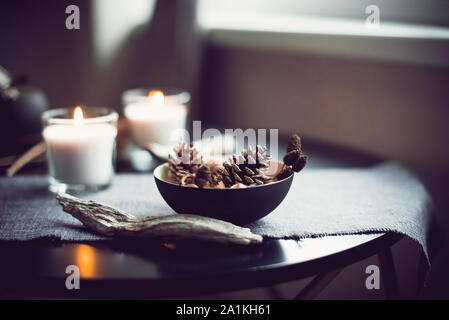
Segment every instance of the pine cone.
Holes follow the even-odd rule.
[[[269,166],[269,162],[272,158],[268,155],[265,155],[266,147],[257,146],[255,151],[250,145],[247,150],[242,151],[241,155],[234,155],[227,161],[223,163],[224,169],[222,173],[222,178],[225,185],[229,187],[239,183],[247,185],[259,185],[271,182],[271,178],[266,175],[260,170]]]
[[[202,164],[202,157],[192,144],[182,143],[173,148],[173,152],[169,154],[168,162],[169,164],[169,169],[175,182],[182,184],[188,184],[192,183],[192,178],[194,178],[197,171]]]

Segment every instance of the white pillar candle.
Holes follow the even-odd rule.
[[[114,167],[113,163],[115,148],[115,140],[117,133],[115,125],[108,123],[99,123],[92,119],[83,119],[82,110],[77,108],[75,111],[74,119],[69,123],[50,125],[44,128],[43,134],[47,147],[47,155],[49,166],[50,176],[54,178],[58,183],[62,183],[70,185],[80,185],[95,186],[108,185],[113,177]]]
[[[177,104],[169,99],[165,99],[163,93],[159,91],[152,91],[147,99],[132,102],[125,106],[124,111],[125,116],[129,122],[131,133],[137,145],[145,147],[154,142],[160,144],[167,145],[172,143],[171,138],[171,134],[178,129],[185,129],[187,113],[187,107],[183,104]]]

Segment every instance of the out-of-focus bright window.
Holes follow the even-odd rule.
[[[369,6],[374,5],[379,8],[381,21],[386,22],[398,22],[410,24],[419,24],[441,26],[449,26],[449,1],[445,0],[300,0],[227,0],[223,1],[215,0],[199,0],[199,16],[200,20],[209,22],[213,21],[214,17],[226,16],[229,24],[233,23],[232,16],[246,16],[261,15],[265,16],[269,15],[280,16],[312,16],[336,18],[344,18],[362,20],[366,17],[365,9]]]

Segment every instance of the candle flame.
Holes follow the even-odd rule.
[[[74,119],[75,125],[81,125],[83,121],[84,116],[83,115],[83,111],[81,107],[79,106],[77,106],[74,111]]]
[[[159,106],[163,106],[165,103],[165,98],[163,92],[159,90],[151,90],[148,95],[148,99],[151,104],[152,105]]]

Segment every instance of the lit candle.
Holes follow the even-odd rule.
[[[131,133],[137,145],[145,147],[154,142],[164,145],[168,145],[172,143],[171,138],[171,134],[178,129],[185,129],[187,113],[187,108],[185,104],[179,103],[174,99],[170,99],[170,97],[165,97],[161,90],[152,90],[145,99],[136,99],[125,106],[124,111],[125,116],[128,120],[130,127]]]
[[[43,136],[47,146],[47,159],[49,167],[51,184],[50,188],[54,191],[60,191],[57,186],[64,186],[69,189],[97,189],[109,185],[114,173],[115,141],[117,133],[116,124],[118,116],[116,112],[106,112],[107,109],[92,108],[92,110],[103,110],[103,112],[97,112],[98,117],[84,118],[82,107],[76,107],[73,113],[73,119],[65,119],[57,116],[58,111],[64,113],[64,109],[51,110],[43,114],[44,125]]]

